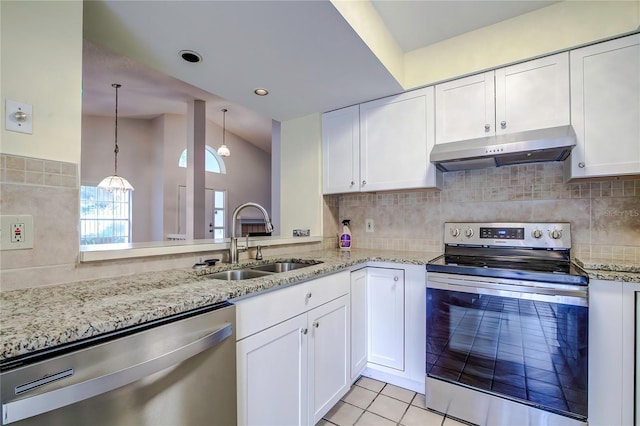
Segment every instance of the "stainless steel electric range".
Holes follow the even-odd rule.
[[[570,261],[571,235],[569,223],[446,223],[444,232],[445,254],[427,264],[426,404],[430,408],[479,425],[584,425],[587,419],[588,323],[588,275]]]

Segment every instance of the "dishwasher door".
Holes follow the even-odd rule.
[[[115,333],[96,344],[56,356],[55,352],[49,357],[3,371],[0,377],[2,414],[2,424],[29,425],[130,425],[134,426],[143,425],[236,425],[235,306],[225,303],[193,313],[185,314]]]

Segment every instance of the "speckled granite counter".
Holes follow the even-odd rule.
[[[291,256],[298,259],[319,260],[323,263],[296,270],[253,279],[238,281],[227,281],[212,279],[207,275],[215,272],[231,269],[231,265],[225,264],[196,271],[189,269],[139,274],[106,279],[99,279],[30,289],[9,291],[0,293],[0,339],[2,347],[0,360],[95,336],[212,304],[335,272],[369,261],[389,262],[411,264],[424,264],[440,253],[398,252],[379,250],[355,250],[347,257],[336,250],[305,253],[303,257]],[[286,258],[269,258],[260,262],[250,261],[243,262],[236,267],[252,266],[258,263],[268,263]]]
[[[596,279],[613,281],[632,282],[640,282],[640,264],[631,262],[618,261],[594,259],[582,258],[584,259],[575,259],[575,262],[588,273],[590,279]]]

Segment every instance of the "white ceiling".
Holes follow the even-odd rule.
[[[185,113],[187,102],[197,98],[207,101],[207,117],[221,126],[223,107],[227,108],[227,130],[269,152],[271,143],[271,120],[286,120],[316,112],[322,112],[401,92],[401,86],[368,48],[329,1],[302,0],[292,1],[141,1],[95,0],[84,2],[84,27],[85,39],[83,65],[83,114],[113,115],[115,93],[110,83],[121,83],[119,116],[152,117],[164,113]],[[551,1],[496,1],[474,0],[428,1],[372,0],[373,5],[403,50],[409,51],[549,5]],[[186,63],[178,56],[182,49],[196,50],[204,57],[199,64]],[[259,87],[268,88],[270,95],[258,98],[252,91]]]

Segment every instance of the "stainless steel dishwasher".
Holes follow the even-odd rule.
[[[0,376],[2,415],[2,424],[31,425],[171,425],[236,425],[236,387],[235,306],[225,302],[220,304],[174,316],[28,356],[9,359],[0,364],[2,371]]]

